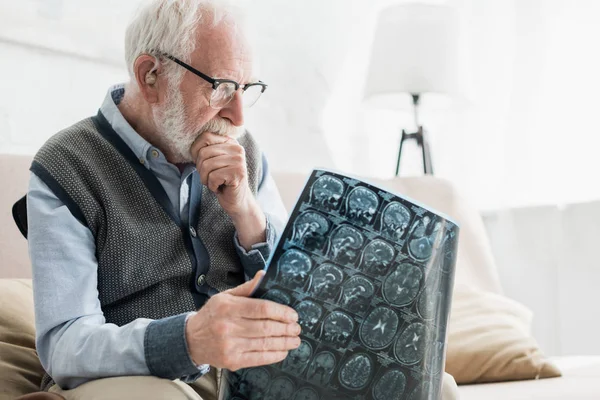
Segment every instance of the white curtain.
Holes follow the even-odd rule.
[[[451,3],[461,9],[463,46],[469,80],[469,102],[450,109],[429,108],[425,98],[421,119],[430,132],[437,175],[453,180],[482,209],[575,202],[600,198],[600,185],[595,185],[600,165],[597,149],[600,144],[600,121],[597,117],[600,87],[600,53],[596,50],[600,29],[600,2],[593,0],[457,0]],[[412,128],[410,114],[366,109],[361,103],[357,88],[349,79],[359,83],[367,65],[368,45],[377,6],[362,14],[361,20],[365,30],[351,33],[357,39],[343,68],[342,77],[331,97],[325,129],[337,165],[357,173],[385,177],[393,174],[400,129],[404,127]],[[403,169],[408,173],[419,173],[418,154],[405,151],[407,158],[415,158]]]
[[[600,326],[593,314],[593,305],[600,303],[600,296],[594,286],[599,280],[600,263],[595,252],[600,233],[600,196],[599,173],[600,119],[600,55],[597,44],[600,33],[600,2],[592,0],[458,0],[449,2],[460,9],[466,72],[470,79],[468,103],[450,108],[438,108],[424,101],[420,118],[430,132],[436,175],[450,180],[483,211],[505,292],[534,310],[534,334],[548,354],[600,354],[600,347],[594,337]],[[393,176],[400,131],[403,127],[412,128],[411,114],[368,109],[361,104],[361,97],[349,80],[366,72],[370,33],[377,10],[373,8],[361,16],[366,32],[354,32],[355,43],[329,103],[324,130],[336,165],[360,175]],[[403,174],[421,174],[420,154],[415,147],[403,150]]]
[[[600,262],[596,257],[596,243],[600,237],[600,198],[598,147],[600,143],[600,122],[598,118],[600,83],[600,54],[595,50],[599,33],[600,2],[589,0],[519,0],[513,1],[473,0],[462,2],[470,35],[474,97],[473,109],[465,111],[453,128],[461,131],[465,153],[460,151],[442,125],[436,125],[438,152],[446,155],[439,161],[456,168],[447,150],[451,149],[463,159],[462,169],[446,173],[442,163],[440,172],[462,186],[481,207],[488,210],[485,219],[506,294],[534,309],[534,334],[548,354],[600,354],[600,348],[594,334],[600,326],[591,309],[600,299],[595,285],[599,278]]]

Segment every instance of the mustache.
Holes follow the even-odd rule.
[[[223,136],[229,137],[236,138],[240,137],[245,131],[244,126],[236,126],[232,124],[229,120],[222,118],[216,118],[209,121],[202,127],[198,133],[198,136],[205,132],[208,132]]]

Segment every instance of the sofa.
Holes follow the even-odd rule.
[[[0,400],[12,399],[35,390],[41,378],[42,370],[34,350],[34,325],[31,274],[26,241],[14,224],[11,210],[13,203],[26,193],[31,156],[0,155],[0,181],[2,189],[0,196],[0,316]],[[481,218],[453,188],[448,182],[430,176],[403,178],[387,181],[371,181],[376,184],[407,196],[453,217],[461,226],[456,276],[456,284],[475,288],[495,296],[502,296],[502,289]],[[495,383],[461,385],[459,388],[462,400],[527,399],[554,399],[583,400],[600,399],[600,357],[588,356],[551,358],[551,362],[561,371],[563,377]],[[279,172],[273,172],[273,176],[279,188],[286,207],[291,210],[305,182],[306,176],[302,174]],[[6,368],[16,360],[21,363],[18,367]]]

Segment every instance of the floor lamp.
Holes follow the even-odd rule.
[[[395,109],[407,102],[399,98],[410,96],[415,125],[413,130],[402,129],[399,144],[395,175],[399,175],[403,149],[406,142],[415,140],[421,151],[424,174],[433,174],[433,163],[426,130],[419,119],[419,110],[423,101],[433,97],[445,97],[449,98],[462,97],[462,85],[459,61],[459,29],[458,14],[455,8],[446,5],[406,4],[397,4],[381,10],[376,26],[365,90],[365,99],[380,97],[376,104]]]

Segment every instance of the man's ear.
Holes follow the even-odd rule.
[[[158,90],[160,82],[159,76],[161,69],[157,59],[153,56],[144,53],[137,58],[134,64],[134,68],[135,78],[140,92],[148,103],[157,103],[159,100],[159,92]]]

